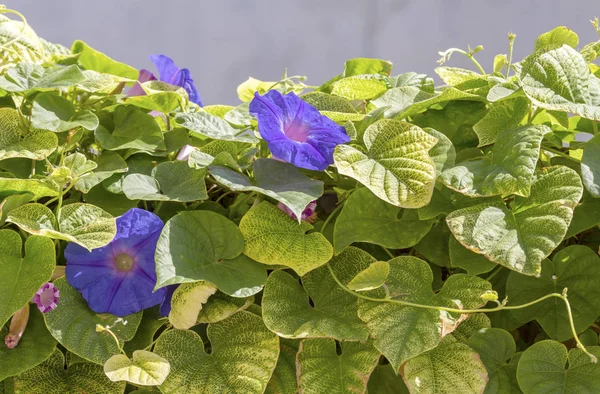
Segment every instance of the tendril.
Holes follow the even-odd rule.
[[[505,310],[512,310],[523,309],[548,299],[553,298],[560,298],[565,304],[569,320],[570,328],[578,348],[588,355],[593,363],[598,362],[597,357],[588,351],[580,340],[577,334],[574,323],[571,307],[567,297],[567,288],[564,289],[562,294],[558,293],[551,293],[525,304],[509,306],[504,302],[493,308],[483,309],[459,309],[440,306],[420,304],[406,301],[397,300],[389,297],[383,298],[377,298],[368,296],[352,291],[343,284],[335,274],[329,262],[327,266],[330,273],[338,286],[348,293],[363,299],[374,302],[384,302],[424,309],[429,309],[453,313],[464,314],[484,313],[495,312]]]

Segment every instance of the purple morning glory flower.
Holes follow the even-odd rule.
[[[51,311],[57,307],[57,305],[60,293],[53,283],[47,282],[37,291],[32,300],[37,306],[41,313],[46,313]]]
[[[97,313],[109,313],[119,316],[124,316],[159,304],[164,300],[167,289],[163,288],[153,292],[156,280],[154,255],[158,238],[164,225],[161,219],[153,213],[134,207],[116,219],[117,233],[114,239],[106,246],[89,251],[73,243],[67,245],[64,254],[67,261],[66,276],[69,283],[81,293],[91,309]]]
[[[177,67],[172,59],[165,55],[150,55],[150,60],[153,62],[159,73],[159,80],[170,84],[184,88],[188,94],[190,101],[202,107],[201,98],[192,78],[189,69],[185,68],[181,69]],[[140,83],[158,79],[150,71],[143,69],[140,72],[137,83],[129,90],[128,95],[132,96],[141,95],[146,95],[140,85]]]
[[[292,164],[297,167],[313,170],[323,170],[333,163],[333,153],[336,146],[350,141],[344,128],[322,114],[313,106],[305,102],[292,92],[284,95],[272,89],[261,97],[256,91],[254,99],[250,103],[250,113],[258,119],[258,129],[262,138],[268,142],[268,146],[274,157]]]

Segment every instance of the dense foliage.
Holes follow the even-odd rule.
[[[203,105],[190,72],[162,54],[151,57],[157,71],[135,70],[77,40],[70,49],[41,40],[25,22],[0,15],[0,296],[0,325],[6,346],[0,348],[0,393],[366,393],[600,393],[599,339],[600,295],[600,138],[600,67],[593,63],[600,55],[600,41],[579,48],[578,35],[562,26],[538,37],[531,55],[517,62],[512,60],[513,35],[509,35],[509,55],[498,55],[487,72],[474,57],[482,48],[441,52],[443,65],[453,54],[470,58],[478,71],[442,66],[434,69],[445,85],[437,87],[427,75],[408,73],[392,76],[391,62],[364,58],[348,60],[341,73],[320,86],[307,86],[298,75],[267,83],[251,78],[238,87],[239,106]]]

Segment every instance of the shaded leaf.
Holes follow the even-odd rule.
[[[0,296],[3,301],[0,304],[0,328],[17,311],[30,301],[39,288],[50,279],[56,263],[55,251],[53,242],[49,239],[37,236],[31,236],[25,241],[24,254],[21,236],[15,231],[4,229],[0,231],[0,270],[2,274],[0,278]]]
[[[420,220],[416,210],[404,210],[388,203],[377,197],[368,188],[361,188],[350,195],[336,221],[334,229],[334,238],[335,252],[339,253],[354,242],[367,242],[393,249],[402,249],[411,247],[418,243],[429,231],[432,224],[432,220]]]
[[[541,278],[530,277],[511,272],[506,285],[506,293],[511,303],[518,304],[523,304],[550,293],[561,293],[564,288],[568,288],[568,295],[573,314],[573,319],[577,332],[582,331],[594,322],[600,315],[600,291],[597,284],[600,279],[600,259],[594,251],[586,246],[572,245],[558,251],[551,261],[545,259],[542,263]],[[556,299],[548,299],[530,307],[512,311],[512,315],[523,323],[534,319],[538,321],[544,330],[552,338],[564,342],[572,337],[568,315],[565,304],[561,301]]]
[[[309,203],[319,198],[323,193],[323,182],[309,178],[292,165],[277,160],[261,158],[255,161],[252,166],[254,182],[243,174],[226,167],[214,165],[210,167],[211,174],[218,183],[234,191],[252,191],[260,193],[272,198],[286,205],[298,218],[302,218],[302,213]]]
[[[266,271],[265,267],[241,254],[244,249],[244,239],[238,227],[231,221],[216,213],[208,211],[188,211],[176,215],[165,224],[158,241],[155,255],[157,278],[157,289],[171,284],[195,282],[204,280],[213,284],[224,293],[238,297],[246,297],[260,291],[266,280]],[[243,271],[243,275],[238,274]]]
[[[520,358],[517,369],[517,379],[520,387],[524,394],[551,393],[594,393],[600,386],[600,364],[591,362],[590,357],[579,349],[572,349],[568,352],[565,346],[558,342],[549,340],[545,340],[537,343],[527,349]],[[600,347],[592,347],[587,349],[598,358],[600,355]]]
[[[276,271],[271,274],[265,286],[262,304],[263,308],[263,318],[266,326],[280,336],[288,338],[334,338],[340,340],[365,340],[368,336],[368,330],[357,314],[357,301],[356,297],[343,291],[332,278],[327,267],[321,267],[306,274],[302,279],[302,286],[289,274],[283,271]],[[364,251],[350,247],[338,256],[333,258],[330,264],[343,272],[339,276],[349,280],[363,268],[367,267],[374,259]],[[309,296],[314,305],[309,304]]]
[[[133,338],[142,318],[141,312],[120,318],[110,314],[97,314],[89,308],[84,298],[67,281],[65,277],[61,277],[53,282],[60,292],[60,299],[57,308],[43,315],[49,331],[56,340],[68,350],[86,360],[102,365],[112,356],[120,353],[113,337],[105,331],[97,332],[96,325],[107,326],[112,326],[111,330],[120,341],[126,341]],[[128,322],[125,325],[122,321]]]

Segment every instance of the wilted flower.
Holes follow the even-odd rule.
[[[189,69],[185,68],[181,69],[177,67],[172,59],[165,55],[150,55],[150,60],[153,62],[159,73],[159,80],[166,83],[184,88],[188,94],[190,101],[202,107],[200,95],[196,88]],[[146,94],[139,84],[157,79],[152,72],[142,69],[139,74],[138,81],[128,92],[129,96],[145,95]]]
[[[89,251],[82,247],[73,243],[68,244],[64,252],[67,262],[66,275],[68,282],[82,294],[91,309],[98,313],[109,313],[119,316],[124,316],[160,304],[165,297],[166,289],[153,290],[156,283],[156,277],[154,255],[158,238],[163,227],[163,223],[159,217],[152,213],[138,208],[133,208],[117,219],[117,233],[114,239],[106,246]]]
[[[254,98],[250,104],[250,113],[258,119],[258,130],[262,138],[268,142],[268,146],[274,157],[292,164],[297,167],[313,170],[323,170],[333,163],[333,153],[336,146],[350,141],[343,127],[338,125],[330,119],[324,116],[313,106],[302,100],[293,92],[283,95],[277,91],[272,90],[261,96],[256,92]]]
[[[189,145],[184,145],[180,150],[176,159],[179,160],[183,161],[187,161],[191,152],[195,149],[193,146]]]
[[[32,300],[36,304],[41,313],[46,313],[56,308],[58,301],[60,293],[53,283],[47,282],[37,291]]]
[[[316,213],[316,209],[317,205],[316,201],[311,201],[303,211],[301,215],[301,220],[304,220],[313,223],[317,220]],[[280,202],[277,206],[281,210],[289,215],[292,219],[297,220],[297,217],[289,207],[284,204]]]
[[[24,307],[19,310],[12,316],[10,324],[8,333],[5,337],[5,346],[10,349],[14,349],[18,345],[27,326],[29,318],[30,312],[30,307],[28,303]]]

